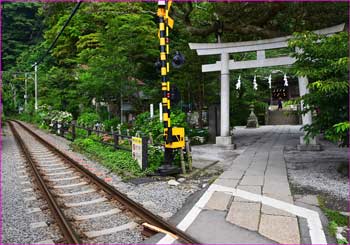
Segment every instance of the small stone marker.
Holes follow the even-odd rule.
[[[143,138],[137,137],[132,137],[132,156],[138,163],[141,169],[143,170],[147,168],[145,158],[147,157],[147,153],[143,146]]]

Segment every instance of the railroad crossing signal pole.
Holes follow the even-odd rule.
[[[159,31],[160,51],[161,73],[162,95],[163,122],[164,130],[165,149],[164,156],[164,162],[162,166],[158,169],[159,175],[167,175],[179,173],[179,168],[172,165],[173,157],[173,149],[178,148],[184,148],[184,128],[173,128],[171,124],[171,115],[170,111],[171,107],[171,100],[170,81],[168,80],[169,66],[169,27],[172,28],[173,26],[173,20],[169,17],[168,13],[171,6],[172,1],[162,0],[158,0],[158,9],[157,14],[159,18]]]

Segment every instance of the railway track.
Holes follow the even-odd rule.
[[[63,243],[75,244],[88,243],[130,243],[127,237],[138,237],[141,242],[145,238],[144,234],[152,234],[149,229],[145,229],[145,227],[153,227],[153,229],[160,230],[177,238],[178,242],[192,244],[200,244],[197,240],[146,209],[83,167],[77,162],[69,156],[44,139],[20,122],[16,121],[10,121],[9,124],[15,138],[42,193],[61,231],[63,238]]]

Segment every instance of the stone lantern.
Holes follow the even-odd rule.
[[[257,128],[259,127],[258,120],[254,112],[254,105],[252,105],[254,104],[250,105],[250,114],[247,120],[247,124],[246,127],[249,128]]]

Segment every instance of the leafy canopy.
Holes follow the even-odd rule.
[[[314,136],[323,131],[327,138],[334,141],[340,141],[344,145],[348,145],[349,116],[348,97],[349,92],[348,73],[349,62],[348,51],[348,33],[344,32],[330,36],[322,36],[309,32],[295,34],[293,39],[289,42],[289,46],[294,50],[297,48],[303,52],[294,52],[293,56],[297,58],[294,68],[297,74],[301,76],[307,76],[310,82],[309,86],[310,92],[299,99],[304,101],[305,106],[302,113],[312,112],[314,115],[313,123],[304,127],[308,136]]]

